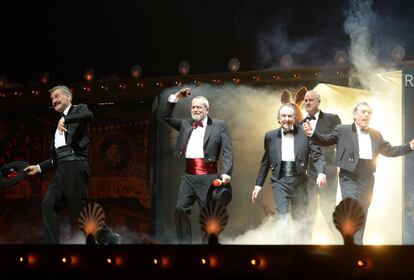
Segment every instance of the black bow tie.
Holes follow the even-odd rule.
[[[316,120],[316,117],[314,116],[308,116],[307,115],[306,120]]]
[[[368,128],[361,128],[360,131],[364,133],[369,133],[369,132]]]
[[[203,122],[201,121],[194,121],[196,120],[192,121],[192,125],[191,123],[193,129],[196,129],[198,127],[203,127]]]
[[[291,130],[285,131],[283,129],[283,134],[285,135],[289,134],[293,134],[294,132],[294,131],[292,128]]]

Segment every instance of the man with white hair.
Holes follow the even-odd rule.
[[[210,187],[214,180],[220,178],[224,187],[231,191],[230,184],[233,165],[233,154],[231,138],[226,124],[223,120],[213,119],[208,117],[209,109],[209,102],[204,96],[197,96],[192,99],[191,112],[191,118],[176,118],[172,116],[175,107],[180,99],[188,97],[191,93],[191,88],[184,88],[169,97],[163,116],[164,121],[179,132],[177,140],[175,154],[186,158],[186,167],[185,174],[182,175],[175,212],[175,218],[178,243],[192,244],[192,239],[191,222],[190,218],[192,205],[197,201],[201,209],[206,204]],[[218,169],[218,162],[221,155],[222,157],[222,169],[220,175]]]
[[[321,147],[321,152],[323,153],[326,163],[326,170],[327,182],[323,187],[319,187],[316,183],[318,173],[315,166],[311,160],[309,163],[307,176],[309,181],[309,205],[307,218],[311,233],[315,223],[318,205],[322,214],[322,215],[330,230],[335,242],[340,242],[342,239],[333,222],[333,217],[332,215],[335,209],[338,183],[337,168],[335,162],[336,152],[334,144],[330,146]],[[301,124],[308,120],[313,129],[321,133],[329,133],[333,131],[337,125],[341,123],[340,117],[336,114],[324,112],[320,109],[321,99],[319,94],[316,90],[311,90],[306,92],[304,99],[304,107],[308,114],[307,117],[300,122]],[[312,234],[308,237],[311,238]]]

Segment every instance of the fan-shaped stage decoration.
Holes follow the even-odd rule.
[[[82,229],[85,235],[86,239],[86,244],[95,244],[96,242],[97,233],[101,230],[104,224],[105,220],[105,214],[103,209],[98,203],[94,202],[89,202],[82,210],[78,219],[80,228]]]
[[[228,222],[228,213],[226,207],[222,203],[214,201],[209,201],[201,210],[200,214],[200,218],[199,223],[200,221],[201,229],[202,233],[207,240],[209,244],[213,245],[214,244],[218,244],[218,238],[219,234],[223,231]]]
[[[304,100],[307,90],[306,86],[301,88],[294,94],[292,94],[289,90],[285,90],[282,94],[281,99],[282,104],[292,104],[295,108],[296,114],[296,118],[295,122],[297,122],[301,121],[304,117],[302,113],[301,107],[304,101]]]
[[[335,209],[333,216],[333,220],[336,227],[341,233],[343,237],[345,245],[354,244],[354,234],[364,225],[365,215],[363,209],[359,203],[355,199],[351,198],[346,198],[341,201]]]

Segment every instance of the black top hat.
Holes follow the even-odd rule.
[[[18,183],[24,179],[26,175],[26,171],[22,171],[28,166],[28,163],[24,161],[14,161],[12,162],[2,166],[0,169],[0,187],[6,187],[17,184]]]
[[[219,202],[226,206],[229,204],[232,198],[232,192],[231,185],[229,182],[228,184],[219,186],[217,187],[212,184],[209,189],[207,197],[208,197],[208,200],[211,200],[215,202]]]

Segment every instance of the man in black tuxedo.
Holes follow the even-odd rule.
[[[330,146],[320,147],[326,162],[326,172],[327,182],[321,189],[316,182],[318,173],[316,168],[312,161],[309,162],[308,170],[309,200],[309,205],[307,218],[311,233],[312,232],[316,217],[318,206],[318,195],[319,197],[319,207],[324,219],[328,226],[335,241],[341,242],[341,237],[333,222],[333,216],[332,216],[336,206],[336,199],[338,183],[337,170],[335,162],[336,153],[334,144]],[[321,102],[319,93],[313,90],[312,90],[305,93],[304,103],[304,107],[308,114],[306,118],[299,123],[302,123],[308,120],[313,129],[321,133],[329,133],[333,131],[338,124],[341,124],[341,120],[337,114],[322,112],[319,107]]]
[[[406,154],[414,150],[414,139],[408,143],[397,146],[393,146],[388,142],[384,140],[380,132],[369,127],[372,111],[370,105],[366,102],[360,102],[354,107],[353,112],[354,123],[346,125],[338,125],[332,133],[323,134],[313,129],[308,120],[303,124],[303,128],[307,136],[320,145],[331,145],[336,144],[336,164],[340,169],[339,178],[342,196],[342,200],[349,197],[357,200],[363,208],[365,215],[365,219],[362,228],[354,235],[354,244],[363,244],[363,237],[368,211],[372,198],[375,178],[374,175],[376,168],[376,161],[379,154],[389,157],[394,157]]]
[[[270,178],[276,206],[276,215],[279,221],[287,225],[287,215],[289,211],[289,205],[291,205],[291,215],[294,220],[304,219],[306,215],[308,204],[308,180],[306,174],[308,163],[311,155],[318,173],[317,182],[320,185],[324,185],[326,181],[325,170],[325,161],[319,147],[311,142],[304,133],[300,125],[295,125],[296,113],[294,106],[291,104],[283,104],[278,111],[278,121],[281,127],[277,129],[269,131],[265,134],[264,145],[264,152],[253,192],[251,198],[253,203],[255,202],[270,169],[271,169],[271,174]]]
[[[176,145],[175,154],[186,158],[186,167],[185,174],[182,175],[175,212],[175,218],[178,243],[183,243],[192,244],[192,239],[191,222],[190,218],[192,205],[197,201],[200,207],[204,206],[207,201],[207,194],[214,179],[221,178],[224,186],[229,188],[230,184],[233,165],[233,155],[231,139],[226,123],[224,121],[208,117],[209,109],[209,102],[204,96],[197,96],[192,99],[191,112],[191,118],[176,118],[172,116],[178,101],[182,98],[188,97],[191,93],[191,88],[184,88],[169,97],[166,108],[162,116],[164,121],[179,132]],[[218,171],[218,162],[221,154],[222,156],[222,168],[220,177]]]
[[[78,218],[83,207],[86,205],[90,172],[88,163],[89,127],[93,115],[86,104],[72,105],[72,94],[66,86],[60,85],[50,89],[50,97],[54,110],[61,114],[51,145],[51,151],[52,157],[36,165],[30,165],[24,169],[28,175],[34,175],[52,168],[56,168],[56,173],[49,184],[48,189],[42,201],[42,206],[44,233],[44,243],[49,244],[60,244],[59,216],[59,208],[66,203],[74,217]],[[105,240],[101,240],[102,243],[119,243],[120,237],[116,233],[112,233],[106,225],[98,235],[105,236]]]

